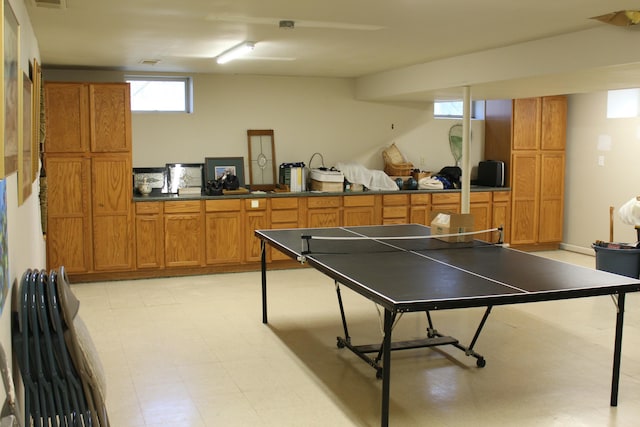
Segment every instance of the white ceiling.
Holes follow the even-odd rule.
[[[409,68],[418,64],[442,64],[449,60],[519,46],[530,48],[533,42],[592,31],[624,32],[640,41],[640,31],[608,25],[589,18],[618,10],[640,8],[637,1],[611,0],[314,0],[63,0],[63,8],[36,7],[36,0],[24,0],[37,38],[43,67],[87,67],[152,72],[255,74],[267,75],[366,78]],[[572,84],[571,91],[584,91],[609,86],[640,85],[640,59],[618,64],[603,62],[594,53],[593,64],[581,64],[579,70],[560,66],[556,71]],[[449,87],[444,75],[437,75],[426,89],[406,90],[384,96],[398,100],[421,100]],[[246,58],[220,66],[213,61],[216,56],[242,41],[256,41],[255,50]],[[500,81],[482,81],[488,97],[492,94],[509,95],[519,80],[515,75]],[[624,67],[624,74],[619,70],[610,79],[594,69]],[[279,29],[279,20],[294,20],[295,29]],[[530,85],[536,84],[535,73],[521,73]],[[557,62],[571,61],[572,52],[565,52]],[[545,82],[556,72],[545,70]],[[142,63],[149,60],[160,60],[155,66]],[[436,87],[441,76],[443,87]],[[563,91],[563,85],[552,90]],[[465,71],[472,76],[474,69]]]

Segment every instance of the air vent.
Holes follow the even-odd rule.
[[[52,8],[65,9],[66,7],[66,0],[32,0],[33,4],[37,7],[48,8]]]

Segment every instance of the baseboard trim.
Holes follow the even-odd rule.
[[[587,248],[575,245],[573,245],[565,243],[560,243],[559,248],[567,251],[574,252],[586,255],[595,256],[595,252],[594,252],[593,248]]]

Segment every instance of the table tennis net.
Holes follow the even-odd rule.
[[[501,227],[477,231],[434,235],[381,235],[371,236],[357,233],[350,229],[346,233],[333,235],[320,232],[316,234],[301,234],[301,252],[302,256],[314,254],[345,254],[383,252],[412,251],[422,251],[502,245]],[[487,236],[492,236],[490,240],[497,240],[497,244],[489,241],[474,238]],[[451,241],[463,236],[470,237],[471,241]]]

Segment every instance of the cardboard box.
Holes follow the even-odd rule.
[[[326,192],[343,192],[343,182],[334,182],[318,181],[312,178],[311,183],[311,191]]]
[[[442,235],[460,233],[464,233],[473,231],[474,218],[472,214],[457,214],[433,211],[430,216],[431,232],[432,235]],[[465,235],[463,236],[456,236],[437,238],[440,240],[453,243],[462,242],[469,242],[473,241],[474,235]]]

